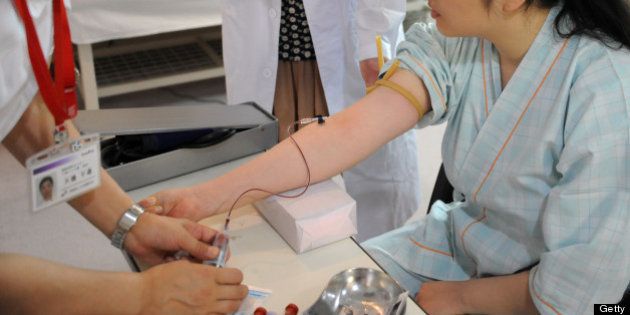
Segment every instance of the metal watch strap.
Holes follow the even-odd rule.
[[[132,206],[125,211],[119,220],[111,238],[111,243],[115,248],[123,249],[124,240],[128,232],[131,228],[136,222],[139,216],[144,213],[144,209],[140,206],[134,203]]]

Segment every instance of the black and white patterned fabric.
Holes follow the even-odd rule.
[[[282,0],[281,20],[280,27],[279,54],[279,59],[287,61],[298,61],[315,59],[315,53],[304,7],[302,0]]]

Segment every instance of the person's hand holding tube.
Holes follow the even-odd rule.
[[[140,314],[230,314],[236,312],[248,293],[247,286],[241,284],[243,277],[242,271],[231,268],[216,268],[183,260],[156,266],[141,273],[140,280],[142,289],[141,310]]]
[[[146,212],[138,218],[137,224],[133,226],[125,240],[124,245],[125,249],[130,252],[133,256],[145,263],[153,265],[169,261],[173,254],[179,251],[186,251],[194,258],[200,260],[206,260],[215,258],[218,255],[219,251],[216,247],[210,246],[217,232],[212,229],[192,221],[186,219],[165,217]]]

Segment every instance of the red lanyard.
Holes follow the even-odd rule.
[[[77,113],[77,102],[73,52],[70,37],[70,30],[63,0],[53,0],[54,34],[54,70],[55,78],[54,82],[49,71],[29,9],[25,0],[14,0],[15,7],[24,24],[27,39],[29,55],[34,74],[42,97],[55,119],[55,123],[59,129],[65,120],[74,118]]]

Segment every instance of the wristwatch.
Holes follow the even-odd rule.
[[[111,243],[115,248],[123,249],[124,240],[132,226],[136,223],[139,216],[144,213],[144,209],[140,206],[136,204],[134,204],[124,212],[119,220],[111,238]]]

